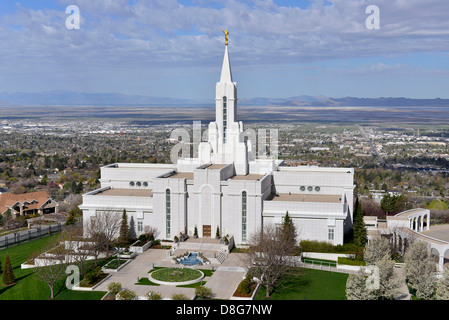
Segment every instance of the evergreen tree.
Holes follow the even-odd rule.
[[[4,286],[8,286],[14,284],[15,278],[12,266],[10,260],[8,252],[6,255],[5,262],[5,268],[3,276],[3,284]]]
[[[286,243],[288,243],[293,249],[296,245],[296,229],[291,218],[289,216],[288,211],[287,211],[282,224],[281,230],[281,234],[285,239]]]
[[[72,225],[76,223],[75,214],[74,210],[71,210],[69,214],[66,221],[65,225]]]
[[[123,211],[120,229],[120,232],[118,241],[120,245],[125,247],[126,246],[131,243],[131,238],[130,229],[128,224],[128,220],[126,210],[125,208]]]
[[[354,219],[353,234],[353,240],[355,244],[359,247],[363,247],[366,245],[367,241],[367,232],[366,227],[364,221],[364,216],[361,202],[359,202],[357,197],[356,201],[357,207],[354,213],[356,215]]]

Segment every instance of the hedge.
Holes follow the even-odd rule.
[[[367,264],[363,261],[358,259],[352,259],[343,257],[339,257],[338,260],[338,264],[350,265],[357,266],[364,266]]]

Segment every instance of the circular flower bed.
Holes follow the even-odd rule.
[[[161,284],[177,285],[182,284],[194,283],[199,281],[204,278],[204,273],[198,270],[186,268],[162,268],[164,269],[159,269],[149,274],[150,281]]]

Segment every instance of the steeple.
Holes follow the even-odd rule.
[[[209,137],[208,142],[204,142],[199,145],[199,157],[201,164],[205,164],[209,163],[216,164],[234,164],[235,175],[244,175],[248,174],[249,167],[248,160],[249,148],[247,143],[244,139],[244,134],[243,123],[236,120],[237,116],[237,84],[233,81],[228,50],[228,31],[223,30],[226,37],[226,44],[221,74],[220,81],[216,83],[216,121],[210,123],[208,130]]]
[[[230,63],[228,51],[228,46],[226,46],[225,49],[224,59],[223,62],[221,75],[220,82],[224,82],[231,83],[233,82],[232,77],[232,75]]]

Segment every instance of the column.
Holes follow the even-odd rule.
[[[438,271],[443,272],[444,270],[444,252],[443,254],[439,253],[439,258]]]

